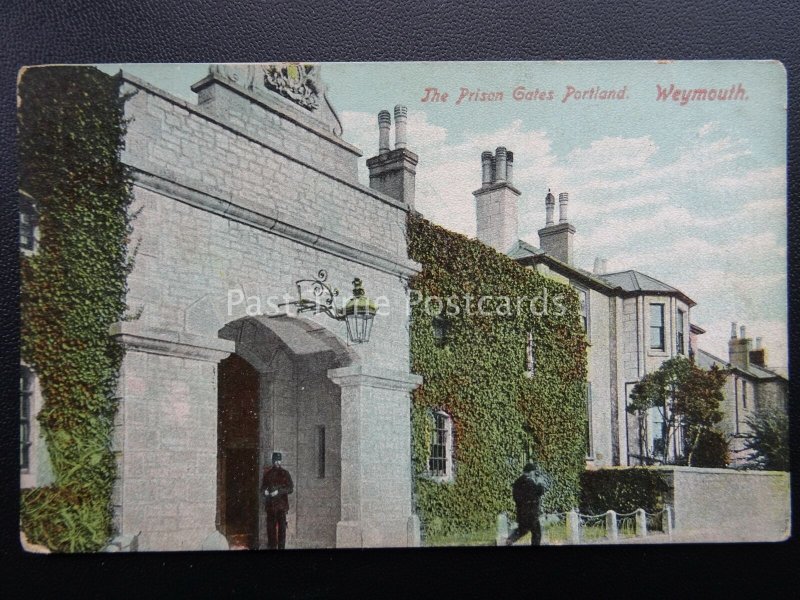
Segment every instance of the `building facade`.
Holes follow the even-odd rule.
[[[626,411],[632,387],[647,373],[657,370],[664,361],[676,355],[689,356],[690,312],[695,302],[680,290],[638,271],[608,273],[603,260],[596,261],[593,273],[576,267],[573,262],[573,241],[576,230],[568,219],[569,196],[567,192],[558,193],[558,217],[556,222],[556,196],[549,190],[545,198],[545,225],[538,232],[540,243],[538,248],[519,239],[517,200],[521,192],[514,187],[511,174],[497,179],[498,165],[513,165],[513,153],[502,147],[482,153],[482,187],[474,193],[477,207],[477,235],[480,240],[522,264],[573,287],[581,299],[584,324],[589,345],[586,399],[589,424],[587,434],[587,465],[592,468],[619,465],[641,464],[665,444],[656,409],[648,415],[648,426],[640,432],[638,419]],[[670,456],[681,455],[680,439],[672,439]]]
[[[718,428],[729,438],[730,464],[737,467],[748,465],[752,457],[752,451],[745,446],[745,442],[753,433],[748,421],[756,415],[759,410],[775,410],[788,413],[788,380],[767,367],[767,349],[763,346],[761,338],[756,338],[754,346],[752,339],[747,337],[745,326],[737,327],[737,323],[732,323],[729,344],[729,355],[727,361],[719,358],[701,349],[696,350],[695,359],[698,365],[704,368],[715,366],[728,371],[724,390],[723,419]]]

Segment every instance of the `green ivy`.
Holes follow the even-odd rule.
[[[25,70],[19,82],[20,189],[32,197],[39,211],[40,243],[35,254],[21,259],[21,357],[38,375],[45,403],[38,416],[54,470],[55,486],[23,493],[21,511],[22,527],[32,542],[45,544],[56,551],[93,551],[102,548],[111,533],[111,493],[116,474],[111,438],[116,405],[115,392],[123,351],[108,335],[109,324],[122,320],[125,309],[126,279],[133,265],[128,255],[128,242],[132,229],[128,209],[132,198],[130,173],[119,159],[126,127],[118,80],[90,67],[39,67]]]
[[[531,444],[534,455],[555,482],[542,502],[545,511],[563,511],[578,505],[580,472],[585,468],[587,415],[585,410],[586,340],[581,324],[579,300],[572,288],[528,269],[483,244],[437,226],[413,214],[408,221],[409,256],[423,267],[412,283],[412,289],[423,298],[452,298],[451,307],[443,313],[447,323],[445,342],[435,339],[432,321],[438,306],[412,298],[411,339],[412,371],[423,376],[424,384],[414,392],[412,411],[412,449],[416,506],[428,536],[484,530],[493,527],[498,513],[514,511],[510,487],[524,465],[526,445]],[[451,482],[438,482],[426,476],[435,409],[451,415],[455,440],[455,476]],[[500,308],[501,314],[480,314],[475,307],[479,297],[540,298],[546,293],[550,302],[547,314],[534,315],[527,305]],[[532,332],[536,367],[533,377],[525,372],[528,332]],[[558,296],[563,311],[552,303]]]

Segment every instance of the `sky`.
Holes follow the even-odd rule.
[[[544,197],[548,190],[569,193],[569,220],[576,228],[574,243],[575,265],[591,271],[596,257],[606,258],[609,272],[636,269],[682,290],[697,303],[690,320],[708,331],[700,338],[699,347],[725,359],[732,320],[747,327],[748,337],[761,337],[768,350],[768,366],[787,374],[786,155],[786,77],[784,67],[775,61],[582,61],[529,62],[324,63],[321,72],[329,100],[343,122],[343,138],[363,150],[358,177],[367,184],[365,159],[378,153],[377,112],[400,104],[408,106],[408,148],[418,155],[415,207],[427,218],[454,231],[475,236],[475,207],[472,192],[481,186],[481,152],[503,146],[514,153],[514,184],[520,191],[520,238],[538,247],[537,230],[545,225]],[[122,69],[186,100],[197,101],[189,87],[207,73],[209,65],[101,65],[110,74]],[[673,100],[666,90],[718,89],[727,92],[734,87],[727,100]],[[434,102],[429,87],[448,94],[447,100]],[[599,92],[614,92],[618,98],[599,99]],[[479,100],[481,92],[492,94],[495,100]],[[538,99],[514,99],[521,93]]]

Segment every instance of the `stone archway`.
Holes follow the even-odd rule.
[[[291,506],[288,545],[296,547],[362,547],[419,545],[419,523],[411,506],[410,393],[422,379],[398,367],[396,358],[369,348],[354,349],[321,324],[305,318],[284,317],[242,317],[223,326],[216,337],[146,327],[142,322],[115,323],[110,332],[126,349],[119,385],[121,399],[114,440],[120,476],[114,491],[114,520],[120,535],[137,535],[141,550],[191,550],[229,547],[219,533],[218,461],[219,379],[221,362],[233,355],[250,365],[258,376],[258,477],[273,450],[282,451],[297,483]],[[256,547],[264,546],[265,518],[260,501],[258,523],[252,527]]]
[[[258,482],[274,451],[282,452],[284,466],[293,476],[295,490],[290,499],[286,547],[336,547],[337,525],[341,519],[341,390],[328,377],[328,370],[350,366],[355,362],[355,354],[332,333],[311,321],[288,317],[244,317],[225,326],[219,333],[221,338],[234,342],[235,353],[220,364],[220,399],[225,398],[229,405],[238,406],[254,388],[241,381],[241,399],[229,397],[231,388],[226,367],[229,363],[251,365],[257,377],[256,405],[257,439],[252,457],[245,448],[225,448],[225,455],[252,461],[252,465],[233,465],[221,459],[220,466],[228,472],[248,473],[256,469]],[[249,499],[242,500],[238,495],[254,493],[254,487],[246,476],[243,486],[223,472],[218,479],[218,504],[250,506]],[[266,547],[266,520],[263,503],[259,497],[251,528],[256,533],[250,547]],[[227,422],[233,431],[244,429],[234,421]],[[246,423],[248,415],[246,410],[240,414],[239,422]],[[220,404],[220,420],[229,415]],[[227,438],[220,429],[220,449]],[[236,522],[235,527],[247,529],[247,525]],[[232,532],[223,531],[231,542]]]

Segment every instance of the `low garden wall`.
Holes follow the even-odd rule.
[[[665,499],[673,507],[675,535],[690,535],[698,541],[782,541],[790,536],[790,481],[788,472],[762,471],[740,471],[728,469],[712,469],[685,467],[654,467],[663,477],[669,488]]]
[[[676,541],[703,542],[730,541],[753,542],[786,540],[790,534],[790,480],[788,472],[766,471],[742,471],[730,469],[664,466],[660,467],[615,467],[583,472],[581,479],[581,512],[597,514],[610,510],[620,513],[627,513],[641,508],[649,513],[661,511],[670,505],[673,517],[672,530]]]

